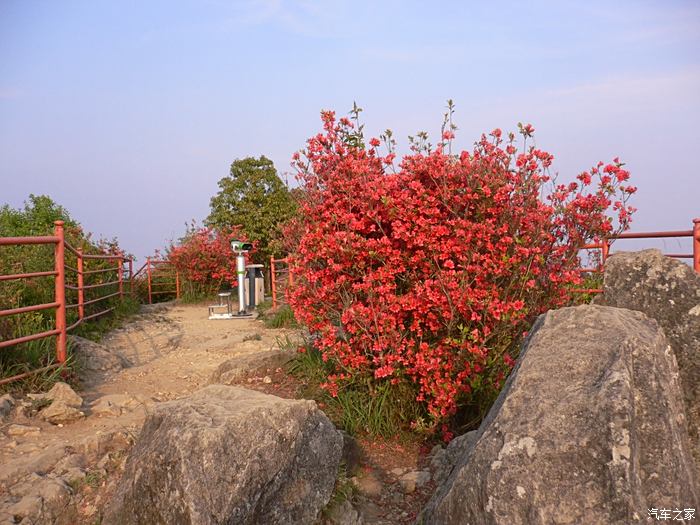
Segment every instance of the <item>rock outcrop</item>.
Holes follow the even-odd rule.
[[[600,300],[601,304],[641,311],[658,322],[663,329],[674,351],[678,364],[693,454],[700,472],[700,276],[684,263],[662,255],[658,250],[645,250],[640,252],[618,253],[611,256],[606,263],[604,277],[604,293]]]
[[[117,372],[123,368],[131,366],[130,361],[118,353],[109,351],[106,347],[100,344],[78,336],[70,335],[69,340],[71,348],[82,374],[96,373],[112,373]]]
[[[446,481],[438,489],[423,513],[424,524],[500,524],[589,523],[624,524],[645,522],[650,508],[699,508],[698,487],[690,451],[676,362],[666,339],[656,322],[638,312],[601,306],[583,306],[548,312],[539,318],[525,343],[517,364],[500,395],[475,436],[462,441],[464,449]]]
[[[231,385],[237,381],[248,372],[264,366],[275,368],[279,367],[290,361],[294,357],[294,353],[278,348],[273,348],[247,353],[241,353],[232,358],[221,363],[213,373],[210,379],[209,383]],[[256,342],[248,342],[254,347]]]
[[[86,415],[81,410],[83,400],[68,384],[61,382],[57,382],[47,393],[39,394],[29,394],[29,397],[36,401],[44,401],[49,403],[47,407],[42,409],[38,414],[41,418],[53,424],[64,424],[69,423],[84,417]]]
[[[200,524],[302,524],[313,523],[330,498],[339,466],[343,445],[342,436],[312,401],[286,400],[238,387],[211,385],[186,398],[161,404],[149,415],[127,462],[125,471],[112,504],[106,514],[105,523],[133,524],[156,523]]]

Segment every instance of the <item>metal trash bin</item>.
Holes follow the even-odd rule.
[[[260,304],[264,301],[265,294],[263,264],[251,264],[246,266],[247,273],[244,286],[246,301],[246,306],[250,311],[251,305],[256,306]],[[251,295],[251,282],[253,282],[253,292]]]

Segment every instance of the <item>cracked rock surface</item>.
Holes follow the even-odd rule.
[[[502,524],[589,523],[626,524],[646,521],[648,508],[699,508],[698,486],[688,438],[677,364],[664,333],[656,322],[639,312],[609,307],[588,305],[551,311],[539,317],[527,339],[517,363],[497,401],[475,435],[462,441],[462,450],[450,452],[456,463],[423,512],[424,524]]]

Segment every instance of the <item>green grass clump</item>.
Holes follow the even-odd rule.
[[[55,363],[56,355],[56,337],[52,336],[9,347],[0,353],[0,379],[6,378],[43,368]],[[69,341],[67,351],[67,360],[62,366],[30,375],[26,378],[0,386],[0,392],[13,392],[19,394],[49,390],[56,382],[61,381],[77,386],[78,382],[78,372]],[[115,304],[115,310],[104,316],[79,325],[68,334],[77,335],[98,342],[106,333],[122,325],[128,318],[139,310],[140,306],[136,300],[127,296]],[[16,322],[13,331],[8,333],[12,337],[22,337],[55,329],[55,322],[52,318],[38,313],[23,314]],[[69,324],[73,321],[69,318]]]
[[[328,376],[339,372],[340,368],[330,359],[324,361],[322,353],[307,341],[297,355],[287,366],[288,372],[305,384],[303,395],[308,396],[325,405],[324,410],[337,426],[354,435],[365,433],[377,437],[389,438],[409,431],[411,423],[425,419],[424,409],[416,400],[417,393],[413,384],[406,381],[393,384],[389,380],[379,381],[366,375],[355,374],[341,382],[336,397],[320,386],[328,380]]]
[[[299,326],[294,316],[294,313],[289,305],[283,305],[275,309],[267,311],[263,319],[266,327],[271,328],[296,328]]]

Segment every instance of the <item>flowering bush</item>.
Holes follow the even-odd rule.
[[[534,131],[531,125],[519,126],[523,144],[517,147],[515,133],[504,138],[501,129],[481,138],[472,151],[451,155],[454,127],[445,125],[440,143],[433,150],[421,134],[395,171],[394,143],[389,134],[383,136],[389,153],[379,154],[380,140],[372,139],[366,148],[360,129],[345,117],[337,122],[333,112],[322,113],[324,131],[309,140],[306,149],[293,157],[305,191],[300,203],[300,245],[290,258],[295,284],[289,298],[296,317],[317,334],[316,345],[325,359],[338,365],[324,385],[332,395],[359,376],[396,385],[413,384],[416,400],[426,408],[433,427],[455,413],[475,391],[498,390],[511,366],[520,338],[537,314],[566,303],[572,286],[580,282],[578,252],[589,241],[627,228],[633,211],[626,201],[636,188],[625,185],[629,175],[617,158],[610,164],[600,163],[578,176],[578,181],[560,185],[547,174],[554,156],[527,144]]]
[[[193,225],[188,230],[186,234],[177,245],[171,245],[168,251],[168,257],[186,281],[199,286],[199,290],[206,294],[210,294],[225,286],[237,286],[236,264],[235,260],[236,254],[232,251],[230,243],[232,239],[246,240],[238,228],[225,231],[220,231],[205,227],[197,227]]]

